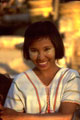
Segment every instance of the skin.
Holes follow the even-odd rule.
[[[49,85],[56,73],[60,68],[55,64],[55,50],[53,45],[49,39],[48,38],[46,39],[41,39],[37,40],[30,45],[29,50],[30,58],[35,65],[36,66],[33,70],[44,84],[47,86]],[[12,113],[10,109],[8,109],[4,108],[3,113],[2,118],[4,120],[15,120],[13,119],[18,120],[44,120],[42,119],[47,120],[72,120],[72,117],[75,110],[77,106],[77,104],[68,102],[61,102],[61,104],[58,112],[57,113],[53,113],[49,114],[48,113],[44,114],[34,114],[20,113],[12,110]]]
[[[37,40],[30,45],[29,50],[30,58],[31,60],[35,65],[36,66],[33,70],[37,75],[40,79],[45,85],[49,85],[49,84],[52,80],[55,75],[56,71],[58,71],[60,68],[56,66],[55,61],[55,49],[53,45],[49,39],[48,38],[46,39],[45,38]]]

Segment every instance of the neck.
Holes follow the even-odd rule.
[[[48,76],[52,74],[54,74],[60,69],[56,64],[55,66],[50,68],[51,69],[45,70],[40,70],[37,68],[32,69],[34,70],[34,72],[38,74],[38,73],[44,76]]]

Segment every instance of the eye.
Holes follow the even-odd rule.
[[[30,49],[30,51],[34,53],[38,51],[35,49]]]
[[[52,48],[49,47],[47,47],[43,49],[45,50],[43,51],[48,51]]]

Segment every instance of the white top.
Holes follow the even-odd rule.
[[[58,111],[59,107],[60,107],[60,103],[63,101],[67,102],[71,102],[80,104],[80,86],[79,88],[80,82],[80,77],[77,71],[71,69],[65,68],[61,68],[56,74],[52,81],[48,86],[44,85],[38,77],[33,71],[34,70],[30,69],[25,72],[20,74],[14,79],[7,96],[6,101],[4,106],[11,108],[19,112],[34,113],[32,114],[40,113],[44,113],[48,112],[49,113],[53,112]]]

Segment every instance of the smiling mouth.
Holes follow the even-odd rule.
[[[42,62],[37,64],[40,66],[44,66],[48,63],[46,62]]]

